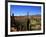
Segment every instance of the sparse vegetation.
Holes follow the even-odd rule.
[[[15,27],[14,28],[18,31],[27,31],[36,30],[40,30],[41,28],[41,16],[36,16],[38,17],[32,16],[31,15],[29,19],[30,21],[29,26],[29,30],[27,30],[27,16],[14,16],[15,22],[14,20],[15,24],[14,22]],[[11,15],[11,19],[12,21],[12,17]],[[12,23],[11,25],[13,25]],[[12,28],[12,26],[10,27]],[[13,29],[11,29],[11,30],[12,30]]]

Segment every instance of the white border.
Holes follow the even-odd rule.
[[[33,4],[21,3],[13,3],[9,2],[8,5],[8,35],[17,34],[23,34],[32,33],[30,34],[35,33],[43,33],[43,5],[41,4]],[[41,6],[41,16],[42,14],[41,19],[42,19],[41,22],[41,30],[39,31],[27,31],[15,32],[10,32],[10,5],[21,5],[32,6]]]

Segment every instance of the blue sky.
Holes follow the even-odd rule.
[[[29,12],[29,15],[36,15],[41,14],[41,6],[28,6],[16,5],[10,5],[10,8],[11,16],[13,12],[14,14],[14,16],[23,16],[27,15],[27,12]]]

